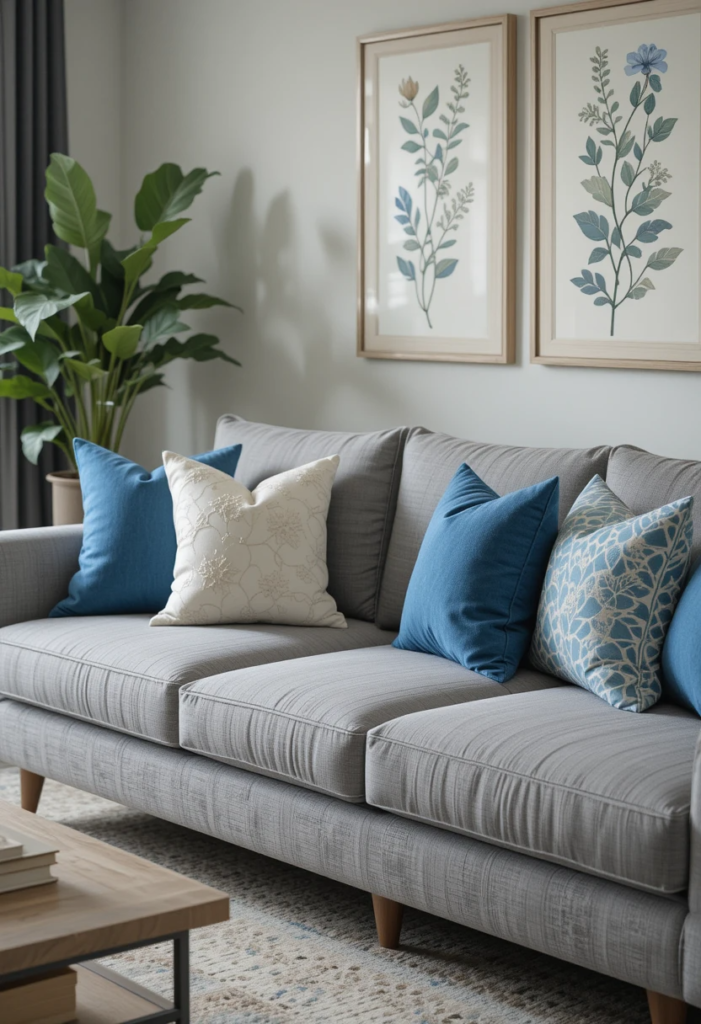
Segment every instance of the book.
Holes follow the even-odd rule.
[[[0,835],[0,863],[21,857],[24,848],[23,843],[4,835]]]
[[[0,894],[45,884],[57,881],[56,877],[51,873],[50,866],[49,865],[39,868],[34,868],[21,870],[0,875]]]
[[[44,868],[56,861],[57,848],[51,844],[28,835],[23,834],[6,826],[0,821],[0,830],[5,840],[19,844],[21,848],[21,855],[8,859],[4,859],[0,855],[0,891],[4,891],[2,884],[3,876],[24,870]]]

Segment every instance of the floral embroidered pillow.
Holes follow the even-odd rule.
[[[328,575],[326,560],[327,532],[326,519],[339,456],[331,456],[264,480],[253,492],[226,474],[171,452],[164,452],[164,465],[173,501],[174,521],[178,545],[171,594],[165,608],[151,619],[151,626],[250,623],[266,623],[346,628],[346,621],[327,591]]]

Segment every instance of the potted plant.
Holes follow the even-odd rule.
[[[126,423],[138,396],[164,383],[163,368],[174,359],[221,360],[241,365],[219,348],[219,339],[212,334],[192,333],[180,316],[187,311],[223,306],[239,309],[223,299],[184,289],[203,280],[190,273],[171,271],[154,283],[142,284],[160,244],[190,221],[182,216],[212,173],[198,167],[185,175],[177,165],[167,162],[145,178],[135,200],[135,223],[143,234],[138,244],[118,252],[106,238],[112,215],[98,209],[93,185],[87,173],[76,161],[63,154],[52,154],[46,173],[46,197],[56,237],[83,252],[82,261],[64,247],[46,245],[43,260],[33,259],[7,270],[0,267],[0,289],[5,288],[13,298],[12,308],[0,307],[0,320],[11,323],[0,335],[0,357],[10,357],[0,364],[0,398],[33,399],[47,414],[39,424],[25,428],[20,436],[25,457],[35,465],[45,442],[58,445],[73,468],[50,476],[54,490],[54,522],[82,521],[82,501],[73,450],[73,437],[82,437],[118,453]]]

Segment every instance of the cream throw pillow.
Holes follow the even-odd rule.
[[[178,546],[171,595],[165,608],[151,619],[151,625],[198,625],[254,622],[346,628],[347,622],[326,590],[328,584],[326,519],[339,456],[331,456],[264,480],[253,492],[223,472],[168,451],[162,455],[172,497]]]

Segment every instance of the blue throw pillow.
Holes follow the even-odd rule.
[[[439,503],[429,524],[410,580],[395,647],[442,656],[501,683],[513,677],[529,645],[545,571],[558,528],[559,481],[556,477],[531,487],[500,497],[464,463],[458,470]]]
[[[701,715],[701,562],[694,570],[682,594],[669,627],[662,654],[663,696]]]
[[[150,473],[134,462],[85,440],[75,439],[74,446],[80,477],[84,509],[84,534],[78,570],[69,584],[69,595],[51,611],[50,617],[154,612],[163,607],[169,598],[177,549],[172,501],[164,468],[160,467]],[[196,460],[234,476],[242,446],[235,445],[196,456]]]

